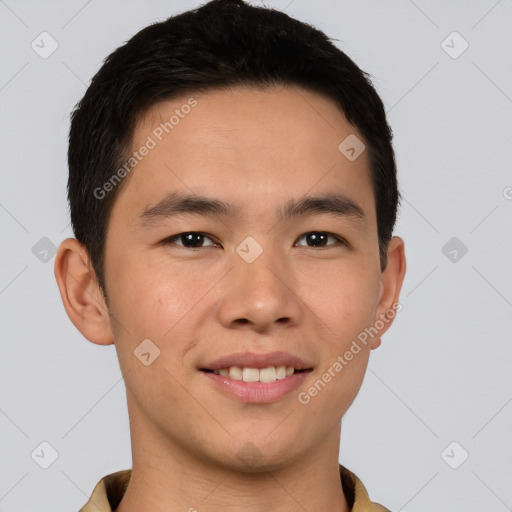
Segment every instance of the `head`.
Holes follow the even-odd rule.
[[[229,466],[246,464],[239,452],[250,443],[259,451],[261,468],[270,468],[304,455],[337,437],[341,417],[355,398],[363,378],[369,354],[392,323],[406,266],[402,240],[392,236],[399,200],[392,136],[382,103],[368,76],[320,31],[275,10],[249,6],[241,0],[214,0],[206,5],[145,28],[107,58],[71,116],[68,193],[74,237],[61,243],[54,268],[68,315],[85,337],[97,344],[115,344],[127,388],[129,408],[142,440],[158,433],[186,453]],[[275,352],[296,357],[301,376],[293,391],[262,403],[234,397],[217,388],[213,371],[231,362],[217,359],[234,354],[264,355]],[[290,420],[276,426],[288,412]],[[251,365],[268,365],[256,358]]]

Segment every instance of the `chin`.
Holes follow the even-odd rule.
[[[293,451],[295,444],[288,441],[282,441],[282,445],[275,441],[271,442],[265,439],[251,441],[247,440],[243,441],[238,437],[237,441],[232,442],[230,446],[226,446],[222,453],[211,454],[209,458],[215,465],[229,471],[233,471],[241,473],[264,473],[278,470],[287,466],[301,455]]]

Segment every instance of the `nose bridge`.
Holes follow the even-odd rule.
[[[225,288],[219,311],[221,322],[227,327],[239,326],[249,324],[257,330],[267,329],[276,322],[293,324],[299,321],[301,314],[300,301],[293,290],[294,285],[292,273],[287,265],[283,255],[279,255],[270,247],[264,248],[258,248],[253,240],[246,240],[239,245],[233,258],[233,270],[230,274],[229,282]]]
[[[284,283],[286,280],[286,271],[283,271],[283,267],[278,256],[268,249],[259,256],[251,263],[244,261],[237,262],[237,273],[240,280],[246,286],[247,292],[256,296],[260,294],[276,297],[283,292]]]
[[[263,306],[269,307],[274,303],[283,299],[284,293],[283,287],[286,280],[286,272],[280,261],[281,257],[269,245],[259,251],[251,244],[251,240],[241,244],[237,249],[237,257],[234,258],[235,272],[240,284],[240,294],[256,301],[260,300]],[[250,250],[246,253],[242,252],[248,248]]]

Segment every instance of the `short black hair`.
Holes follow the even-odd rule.
[[[359,131],[367,148],[377,216],[378,236],[381,270],[386,268],[388,243],[392,236],[400,200],[397,182],[395,157],[392,145],[392,132],[387,122],[383,104],[371,82],[369,74],[363,71],[321,31],[274,9],[248,5],[242,0],[213,0],[197,8],[171,17],[164,21],[147,26],[107,57],[85,93],[72,112],[68,153],[69,174],[68,195],[72,227],[76,238],[87,250],[100,287],[105,297],[104,253],[109,217],[116,197],[126,180],[99,198],[95,190],[101,189],[128,158],[137,121],[149,108],[157,103],[197,92],[243,86],[269,87],[274,86],[297,86],[321,94],[335,102],[349,123]]]

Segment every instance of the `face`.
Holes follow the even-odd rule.
[[[361,342],[361,334],[390,309],[398,291],[386,294],[379,262],[376,215],[367,152],[351,160],[337,148],[350,134],[362,138],[328,98],[297,88],[283,87],[262,91],[251,87],[209,92],[159,104],[147,112],[136,128],[132,150],[152,146],[135,166],[115,202],[109,222],[105,256],[105,277],[111,317],[111,328],[126,385],[132,428],[148,433],[188,455],[233,468],[252,466],[265,470],[304,457],[339,438],[340,420],[360,389],[371,349],[379,345],[378,335]],[[174,116],[171,128],[160,125]],[[343,356],[352,349],[352,359]]]

